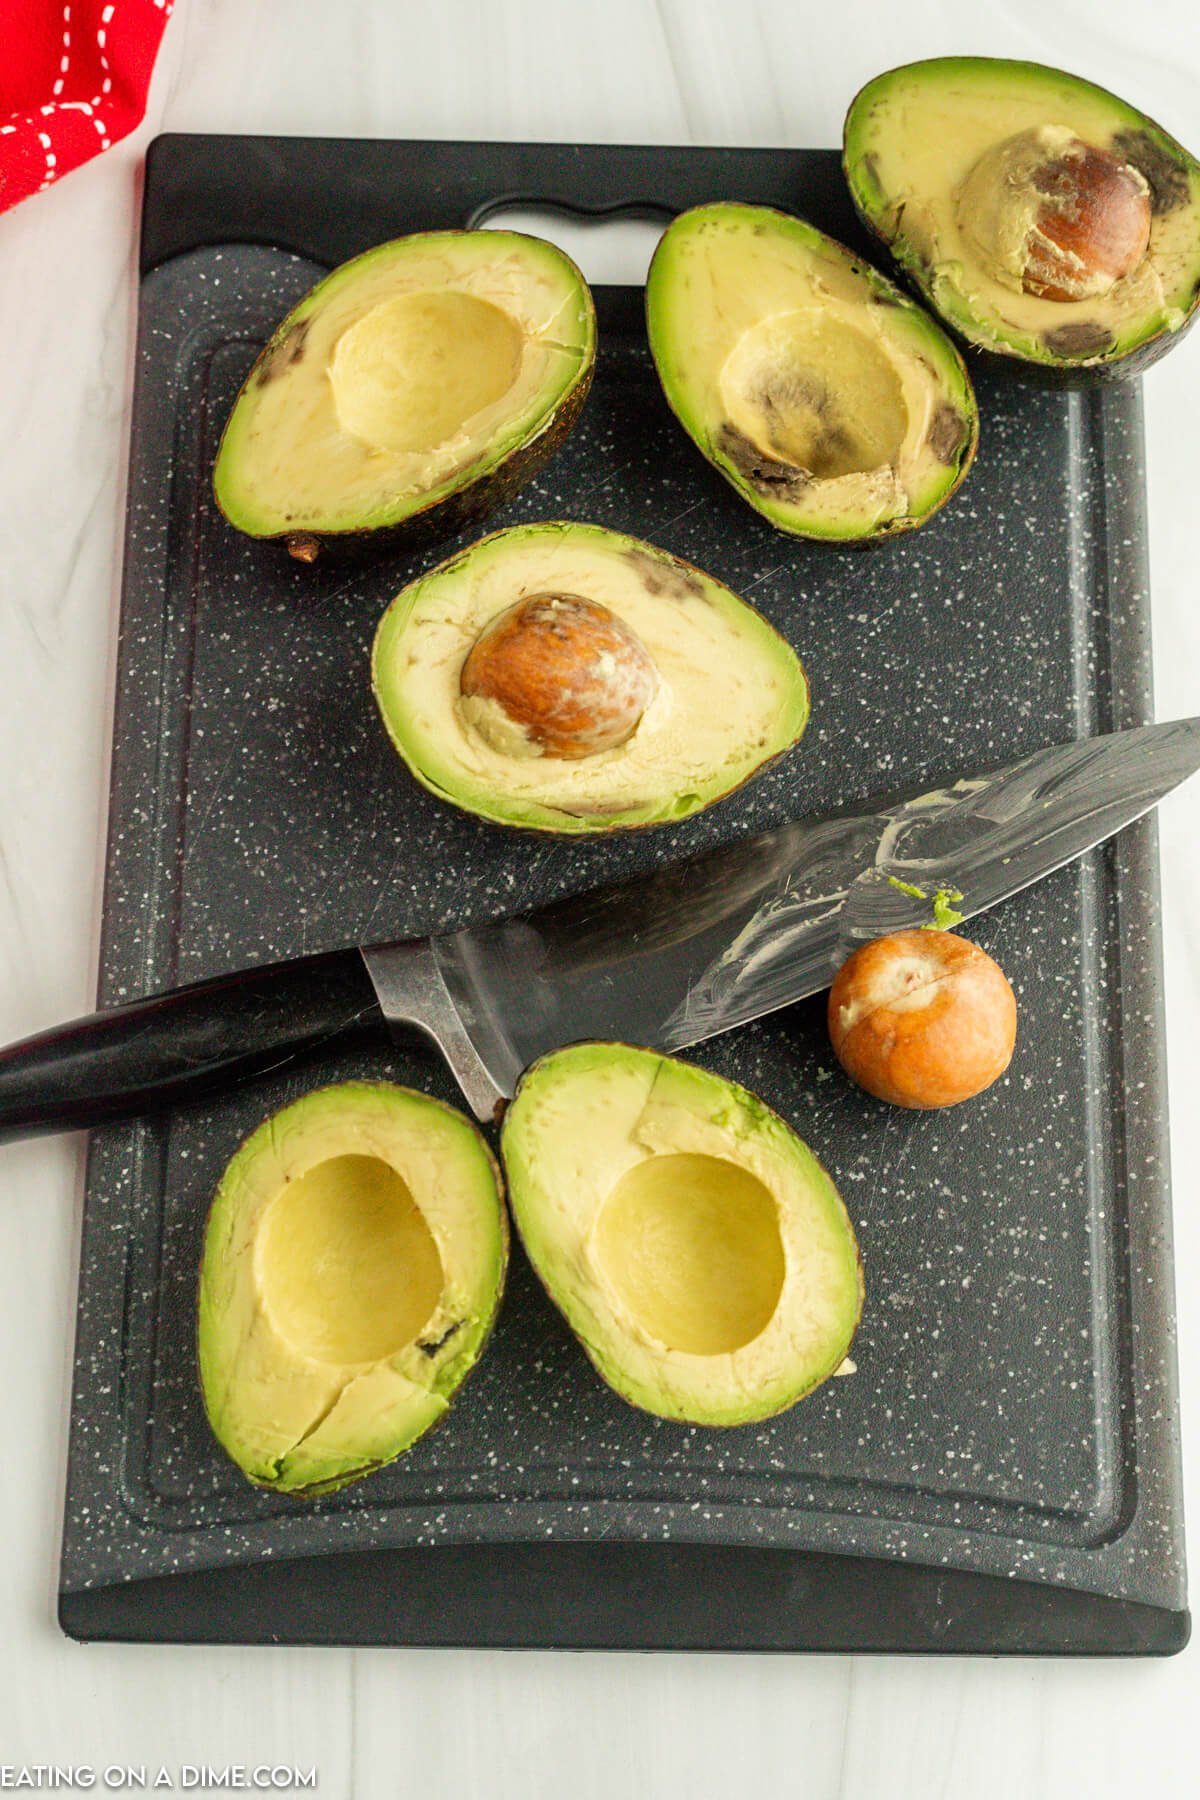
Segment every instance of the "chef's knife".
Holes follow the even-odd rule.
[[[968,919],[1073,859],[1143,814],[1200,765],[1200,717],[1067,743],[931,791],[892,795],[834,815],[807,820],[523,915],[439,936],[322,954],[220,977],[95,1014],[0,1051],[0,1138],[90,1125],[151,1110],[274,1068],[305,1051],[381,1032],[415,1030],[438,1045],[478,1118],[491,1119],[530,1062],[555,1046],[589,1037],[616,1038],[675,1052],[823,989],[858,942],[931,919],[930,903],[901,888],[959,890],[956,909]]]

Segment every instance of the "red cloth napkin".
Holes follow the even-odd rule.
[[[0,0],[0,211],[17,203],[127,135],[142,119],[155,58],[173,0]]]

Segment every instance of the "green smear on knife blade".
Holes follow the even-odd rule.
[[[889,884],[910,897],[922,900],[932,900],[933,918],[921,925],[920,929],[945,930],[965,921],[965,915],[955,910],[953,903],[963,900],[963,893],[955,888],[939,887],[931,897],[924,888],[905,882],[894,876],[888,876]]]

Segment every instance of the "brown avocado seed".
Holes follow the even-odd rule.
[[[1109,151],[1087,143],[1063,127],[1049,126],[1020,133],[987,151],[972,168],[958,195],[958,223],[997,275],[1018,283],[1028,293],[1060,303],[1100,297],[1139,266],[1148,249],[1151,218],[1151,196],[1148,183],[1137,169]]]
[[[1012,1057],[1016,1032],[1016,1002],[1010,985],[999,966],[978,946],[947,931],[912,928],[862,945],[839,970],[828,997],[828,1025],[833,1049],[848,1076],[876,1098],[908,1108],[935,1108],[955,1104],[981,1092],[1001,1075]]]
[[[577,760],[621,745],[631,737],[658,687],[657,669],[638,634],[603,604],[575,594],[539,593],[522,598],[499,615],[480,634],[463,664],[459,686],[464,699],[493,702],[526,742],[544,755]],[[486,714],[476,713],[475,724],[488,735]]]

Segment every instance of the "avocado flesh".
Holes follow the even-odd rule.
[[[283,1492],[314,1494],[342,1486],[396,1457],[442,1417],[453,1393],[477,1359],[498,1308],[507,1259],[507,1231],[496,1166],[480,1134],[464,1116],[424,1095],[385,1084],[353,1082],[318,1090],[272,1116],[240,1146],[219,1184],[206,1227],[198,1306],[198,1354],[203,1400],[215,1437],[253,1483]]]
[[[1152,120],[1098,86],[1035,63],[966,57],[937,59],[900,67],[871,81],[852,102],[845,125],[845,170],[856,208],[943,320],[967,342],[1050,375],[1078,373],[1083,380],[1135,373],[1169,348],[1194,316],[1200,292],[1200,164]],[[988,171],[983,160],[1025,133],[1043,133],[1048,143],[1071,135],[1139,170],[1150,190],[1151,218],[1148,251],[1134,272],[1099,293],[1063,302],[1024,292],[1003,265],[980,251],[981,214],[997,202],[981,191]],[[1014,233],[1021,222],[1014,216],[999,223]]]
[[[388,734],[415,777],[438,796],[496,823],[568,834],[669,822],[693,814],[733,789],[799,739],[808,718],[808,686],[798,656],[760,614],[714,579],[645,542],[597,526],[556,522],[511,528],[486,537],[402,590],[380,622],[373,651],[373,688]],[[658,688],[631,737],[615,748],[572,759],[541,754],[487,702],[464,700],[459,690],[463,664],[484,627],[523,596],[550,592],[597,600],[633,629],[655,664]]]
[[[714,1427],[752,1422],[789,1407],[841,1368],[857,1327],[863,1296],[861,1266],[852,1226],[833,1184],[806,1146],[777,1115],[738,1085],[681,1061],[619,1044],[584,1043],[550,1054],[527,1071],[505,1118],[501,1144],[514,1220],[535,1270],[603,1378],[630,1403],[665,1417]]]
[[[932,320],[861,259],[799,219],[763,207],[726,203],[698,207],[677,217],[660,242],[648,276],[646,302],[649,340],[667,400],[700,450],[756,510],[783,532],[833,540],[868,540],[915,527],[948,499],[970,466],[978,436],[976,403],[961,357]]]
[[[481,230],[421,234],[382,245],[333,271],[287,316],[253,367],[235,402],[216,459],[213,490],[230,523],[254,537],[285,537],[297,542],[346,539],[386,530],[434,536],[492,508],[534,474],[575,420],[590,381],[595,351],[595,319],[590,293],[577,267],[557,247],[522,234]]]

